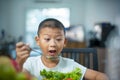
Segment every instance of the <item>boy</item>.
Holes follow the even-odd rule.
[[[55,71],[59,71],[64,73],[72,71],[75,67],[79,67],[82,71],[82,78],[79,80],[82,80],[84,76],[84,78],[90,80],[108,80],[105,74],[89,69],[88,69],[80,64],[79,64],[72,60],[67,58],[64,58],[60,56],[59,55],[64,47],[67,41],[66,42],[64,26],[61,22],[57,20],[52,18],[47,18],[49,19],[46,19],[39,24],[38,33],[37,31],[37,36],[35,38],[37,44],[41,49],[43,53],[42,54],[42,55],[35,57],[29,57],[31,51],[29,45],[25,44],[22,42],[17,43],[16,46],[17,57],[16,60],[20,66],[20,69],[24,72],[30,73],[32,75],[36,77],[40,80],[42,80],[42,76],[40,76],[40,71],[44,69],[49,70]]]

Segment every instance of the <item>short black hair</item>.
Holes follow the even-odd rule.
[[[58,20],[53,18],[48,18],[44,20],[39,24],[39,25],[38,29],[37,34],[39,37],[39,33],[42,28],[48,27],[52,28],[56,28],[60,29],[64,31],[64,35],[65,33],[65,28],[63,24]],[[46,22],[48,22],[51,21],[53,22],[53,24],[45,25]]]

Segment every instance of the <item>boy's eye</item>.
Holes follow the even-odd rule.
[[[61,41],[63,39],[56,39],[57,41]]]
[[[49,41],[51,39],[49,38],[45,38],[46,41]]]

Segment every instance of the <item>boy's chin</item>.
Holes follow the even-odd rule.
[[[58,56],[54,56],[48,55],[50,56],[44,56],[48,59],[53,60],[58,60],[59,58],[59,54]]]

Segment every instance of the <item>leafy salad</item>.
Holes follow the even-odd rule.
[[[80,68],[76,68],[72,71],[67,73],[64,73],[56,71],[46,71],[44,68],[41,72],[40,70],[40,75],[44,77],[43,78],[42,80],[79,80],[80,79],[82,75],[81,70]]]

